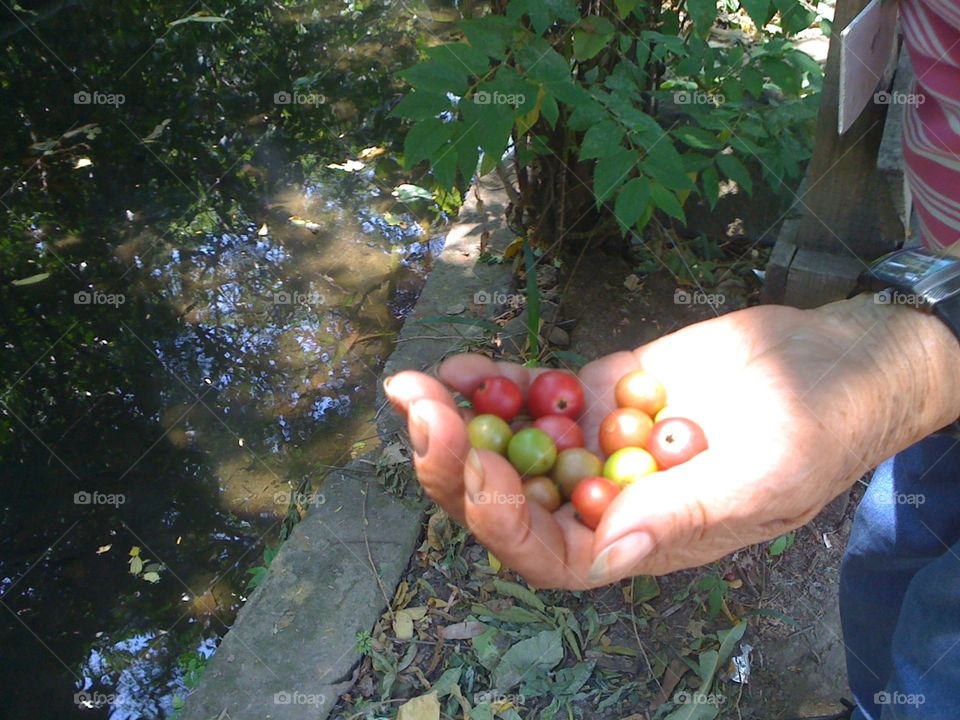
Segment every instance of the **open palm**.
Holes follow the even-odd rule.
[[[614,353],[586,365],[580,373],[588,407],[580,421],[592,450],[596,450],[596,432],[603,417],[614,408],[613,389],[620,376],[642,366],[665,384],[672,411],[696,420],[705,430],[711,448],[683,465],[651,475],[626,488],[608,509],[595,532],[579,523],[569,503],[553,514],[530,502],[477,502],[477,498],[518,497],[522,481],[506,459],[489,451],[471,451],[464,421],[449,388],[468,396],[484,377],[504,374],[525,390],[538,371],[473,354],[450,357],[438,369],[439,380],[417,372],[401,372],[387,381],[387,393],[396,408],[408,416],[418,478],[428,495],[469,528],[491,552],[535,586],[578,589],[600,585],[633,574],[661,574],[710,562],[736,549],[771,538],[809,521],[826,503],[870,467],[855,451],[859,431],[854,422],[856,387],[876,372],[869,358],[849,352],[854,340],[843,327],[822,323],[810,312],[770,306],[747,309],[687,328],[634,351]]]

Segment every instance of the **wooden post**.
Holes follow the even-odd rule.
[[[817,120],[814,153],[793,209],[800,216],[784,223],[767,267],[764,297],[766,302],[812,307],[843,297],[852,289],[858,275],[871,260],[899,246],[904,238],[904,229],[891,195],[889,181],[876,165],[888,106],[871,101],[851,128],[842,136],[837,134],[840,54],[839,36],[841,31],[867,4],[867,0],[838,0],[821,95],[821,105]]]

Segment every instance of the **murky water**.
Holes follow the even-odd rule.
[[[418,182],[396,164],[398,125],[386,116],[398,93],[394,73],[411,62],[418,30],[442,32],[451,11],[435,6],[422,21],[412,5],[316,2],[293,6],[249,2],[197,4],[135,1],[67,3],[36,15],[22,8],[3,21],[4,52],[0,60],[0,201],[5,216],[0,231],[0,672],[0,701],[4,718],[156,718],[170,716],[241,606],[267,545],[276,544],[300,503],[321,500],[324,471],[373,445],[374,383],[442,239],[444,216],[431,201],[395,197],[397,185]]]

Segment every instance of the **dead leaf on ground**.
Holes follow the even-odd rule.
[[[471,639],[482,634],[487,628],[484,624],[476,621],[465,621],[449,625],[442,628],[443,637],[448,640],[462,640]]]
[[[396,720],[439,720],[441,708],[435,692],[433,692],[414,698],[401,705]]]

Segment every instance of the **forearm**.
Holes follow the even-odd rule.
[[[864,463],[872,466],[960,418],[960,343],[946,325],[936,317],[906,306],[877,303],[869,292],[849,300],[833,303],[812,311],[823,321],[824,327],[838,339],[849,343],[849,351],[841,365],[846,373],[842,387],[850,399],[850,412],[868,418],[867,422],[845,422],[851,436],[847,440],[852,448],[857,448]]]

